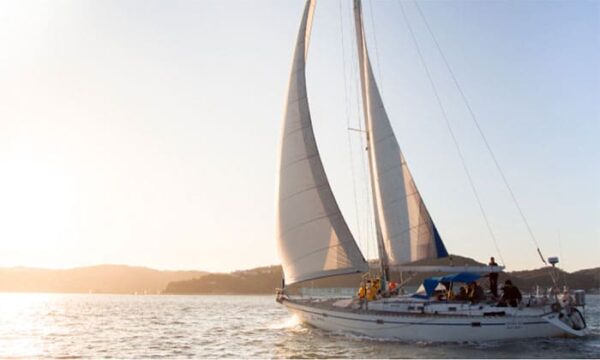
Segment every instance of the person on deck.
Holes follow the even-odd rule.
[[[373,301],[376,299],[377,289],[377,288],[374,282],[368,281],[367,286],[367,300],[369,301]]]
[[[497,287],[498,273],[494,272],[490,272],[489,274],[490,290],[494,297],[498,297]],[[495,261],[494,257],[491,257],[488,265],[491,266],[498,266],[498,265]]]
[[[374,286],[376,291],[375,292],[376,295],[380,295],[381,293],[381,283],[379,278],[376,278],[374,281]]]
[[[517,307],[519,303],[520,303],[522,299],[522,295],[517,287],[512,284],[511,280],[506,280],[503,289],[503,294],[497,306],[502,306],[506,307],[508,305],[512,307]]]
[[[476,281],[474,281],[469,284],[468,299],[469,300],[474,304],[478,303],[484,300],[485,300],[485,293],[483,289],[482,289],[480,285],[478,285]]]
[[[365,299],[367,294],[367,290],[365,285],[364,282],[361,282],[361,284],[357,294],[359,299],[360,310],[361,309],[362,309],[365,302]]]
[[[443,286],[441,287],[438,285],[434,291],[433,294],[434,298],[438,301],[444,301],[448,300],[448,297],[449,283],[445,282],[441,282],[439,283]]]
[[[398,294],[397,283],[393,280],[389,282],[388,289],[390,295],[396,295]]]
[[[455,300],[468,300],[468,294],[467,287],[463,286],[461,286],[461,287],[458,294],[455,296]]]
[[[456,295],[453,291],[452,289],[448,289],[446,297],[448,298],[446,299],[451,301],[456,300]]]

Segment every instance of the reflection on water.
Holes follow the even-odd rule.
[[[283,358],[294,357],[363,358],[418,357],[448,358],[465,357],[476,358],[487,357],[600,357],[600,296],[588,296],[587,320],[594,333],[585,339],[542,339],[511,343],[492,342],[476,344],[451,344],[405,343],[376,340],[349,334],[333,334],[300,324],[297,318],[290,315],[269,296],[155,296],[48,294],[0,294],[0,358],[63,357],[114,357],[121,358],[174,357],[271,357]]]

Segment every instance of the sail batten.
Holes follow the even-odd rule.
[[[286,283],[291,284],[302,281],[336,275],[367,271],[368,267],[344,219],[333,194],[321,160],[314,135],[307,96],[305,72],[305,63],[310,35],[310,27],[314,10],[314,1],[307,0],[297,40],[292,67],[282,131],[279,173],[279,189],[277,203],[277,238]]]
[[[422,199],[398,143],[384,106],[374,75],[367,49],[362,18],[361,0],[354,0],[356,34],[357,38],[363,106],[368,137],[369,164],[374,202],[374,209],[380,256],[384,269],[388,266],[403,264],[421,259],[443,257],[447,256],[447,251]]]

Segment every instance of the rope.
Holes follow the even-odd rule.
[[[415,5],[427,29],[435,44],[437,49],[440,54],[447,69],[450,74],[457,89],[482,139],[497,169],[500,174],[504,184],[508,191],[523,221],[532,240],[543,263],[547,265],[547,263],[541,252],[538,241],[534,235],[532,230],[512,189],[508,182],[490,145],[469,102],[447,60],[422,11],[417,1],[414,1]]]
[[[560,231],[558,231],[558,240],[559,254],[560,258],[563,260],[564,263],[564,258],[563,256],[561,242]],[[569,288],[569,287],[567,275],[566,272],[563,276],[564,280],[564,283],[567,288]]]
[[[346,64],[346,55],[345,46],[344,31],[342,7],[342,0],[339,0],[340,26],[341,38],[342,56],[344,79],[344,91],[345,103],[346,123],[348,128],[351,128],[349,108],[350,108],[349,90],[348,87]],[[349,131],[347,131],[347,135],[349,152],[349,157],[351,173],[353,193],[354,197],[355,211],[357,228],[359,236],[359,243],[362,243],[360,234],[362,234],[358,209],[359,209],[357,195],[356,177],[355,175],[353,155],[352,137]]]
[[[421,62],[425,70],[427,77],[432,88],[437,102],[453,142],[457,150],[463,168],[467,176],[470,185],[489,233],[493,241],[494,246],[503,264],[506,264],[499,247],[497,240],[490,223],[471,175],[466,164],[466,162],[457,139],[455,135],[440,97],[428,67],[425,61],[413,30],[405,11],[401,0],[398,1],[398,2],[411,37]]]

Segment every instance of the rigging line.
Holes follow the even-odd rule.
[[[342,0],[339,0],[340,27],[341,35],[342,59],[343,64],[344,82],[345,109],[347,128],[351,127],[349,110],[350,104],[348,89],[346,58],[345,43],[344,33]],[[359,243],[362,243],[360,220],[358,210],[359,209],[358,205],[356,180],[355,176],[352,144],[352,135],[348,130],[347,133],[350,165],[354,200],[356,221],[359,238]]]
[[[372,4],[372,0],[370,0],[369,3],[369,9],[370,17],[372,25],[372,29],[375,51],[375,58],[377,66],[377,70],[379,77],[380,81],[379,86],[382,98],[384,93],[383,88],[383,80],[381,67],[379,59],[379,55],[377,41],[375,24]]]
[[[443,52],[441,47],[433,33],[417,1],[414,1],[417,9],[427,29],[435,44],[437,49],[440,54],[445,65],[472,119],[497,169],[500,174],[504,184],[508,191],[526,227],[528,232],[536,247],[539,255],[543,263],[548,264],[541,252],[539,244],[532,230],[512,189],[507,180],[491,147],[467,98],[462,89]]]
[[[564,264],[564,258],[563,256],[561,243],[560,228],[558,231],[558,239],[559,255],[561,259],[563,262]],[[568,289],[569,288],[567,276],[566,272],[563,276],[565,285]]]
[[[402,0],[399,0],[398,2],[410,35],[414,44],[421,62],[425,70],[427,77],[432,88],[437,102],[453,142],[455,146],[464,170],[467,176],[471,188],[491,238],[492,238],[494,246],[503,264],[506,264],[501,252],[496,238],[484,208],[480,197],[468,168],[463,154],[457,139],[455,135],[444,107],[434,82],[432,76],[421,51],[412,27],[409,22],[404,8],[402,4]]]

